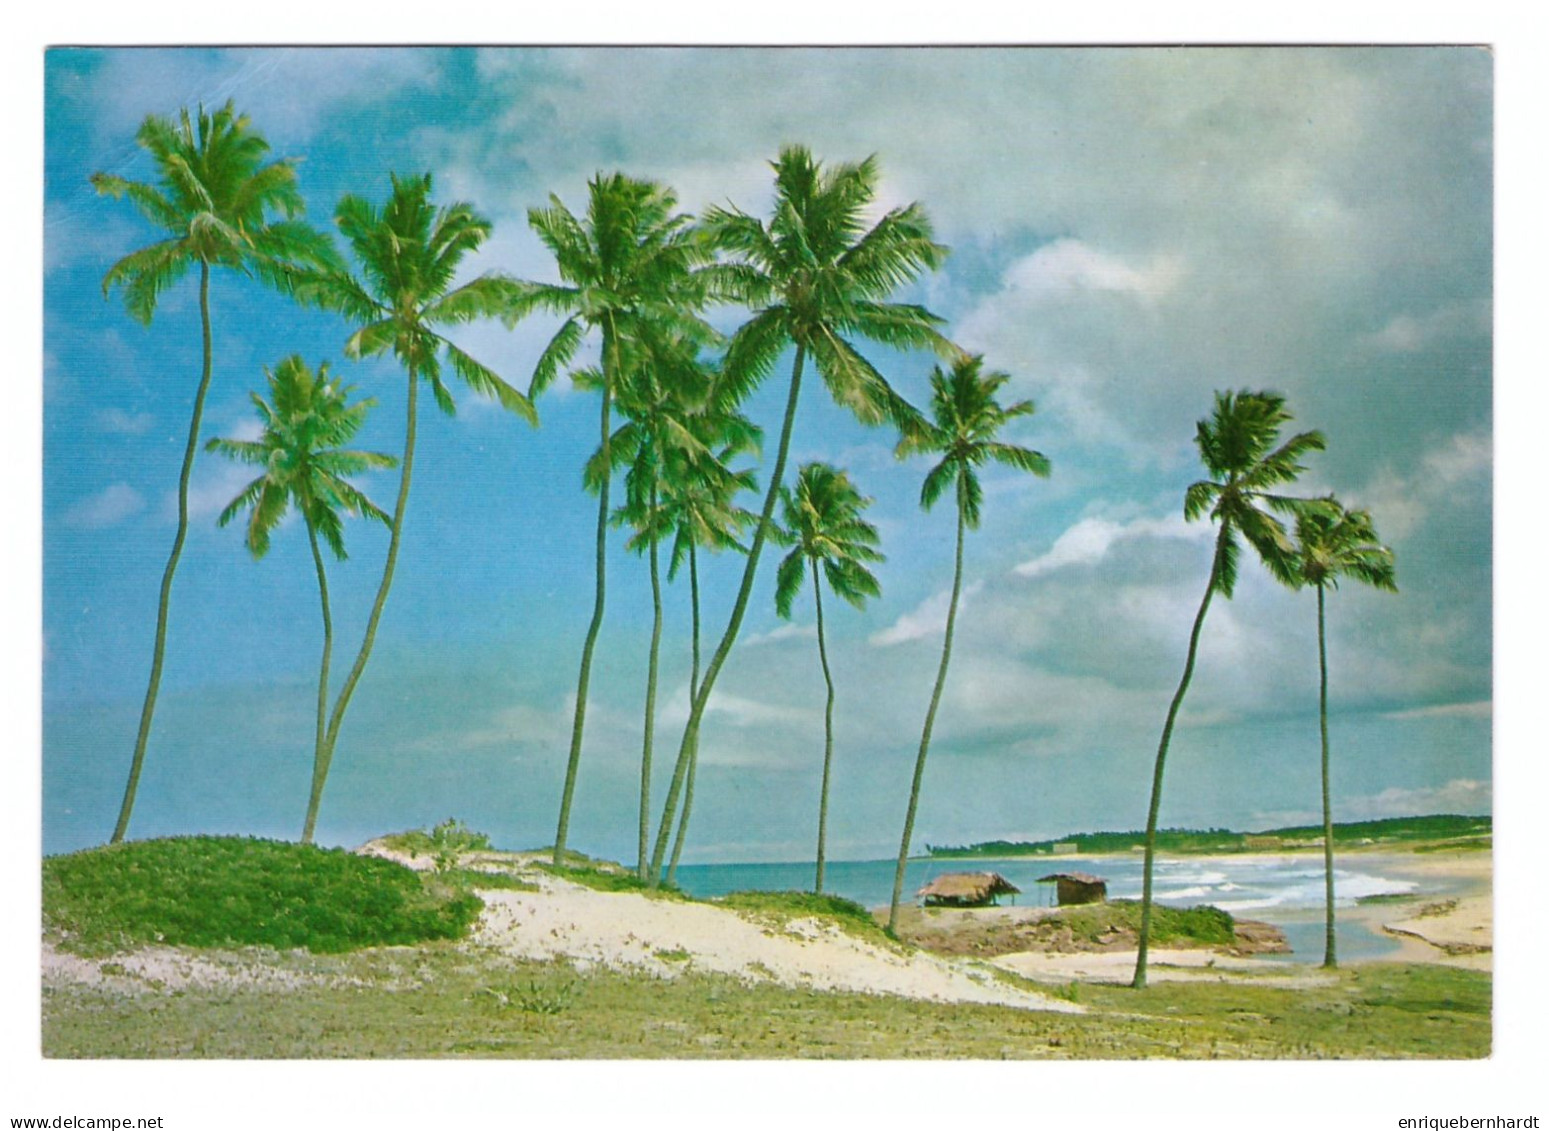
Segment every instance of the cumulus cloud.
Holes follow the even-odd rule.
[[[1094,564],[1101,561],[1119,540],[1144,538],[1207,539],[1213,535],[1210,524],[1201,522],[1187,523],[1180,514],[1159,518],[1145,518],[1122,523],[1099,517],[1084,518],[1061,534],[1047,552],[1013,567],[1012,573],[1025,577],[1035,577],[1069,566]]]
[[[87,529],[99,529],[114,526],[137,514],[145,508],[145,501],[141,494],[130,485],[123,483],[115,483],[96,494],[83,499],[70,506],[63,515],[63,523],[73,527]]]
[[[784,640],[816,638],[816,625],[800,625],[792,623],[785,623],[765,633],[750,634],[741,641],[744,648],[755,648],[766,644],[777,643]]]
[[[902,614],[892,625],[873,634],[869,643],[878,647],[887,647],[944,633],[951,602],[950,590],[945,590],[932,595],[913,610]],[[959,601],[959,616],[967,608],[969,600],[983,589],[983,582],[974,582],[964,588]]]
[[[1053,300],[1073,292],[1090,291],[1132,295],[1143,302],[1155,302],[1173,290],[1183,274],[1182,262],[1177,256],[1160,255],[1144,266],[1137,266],[1076,239],[1063,238],[1041,247],[1031,255],[1015,262],[1003,274],[1004,287],[1036,301]]]
[[[1480,814],[1491,812],[1493,796],[1491,782],[1472,779],[1454,779],[1438,787],[1390,788],[1373,795],[1346,799],[1340,806],[1344,819],[1370,819],[1443,813]]]
[[[1367,339],[1367,343],[1378,350],[1410,354],[1419,352],[1441,341],[1466,335],[1487,335],[1491,330],[1491,308],[1488,301],[1479,300],[1445,305],[1418,315],[1406,313],[1395,316]]]

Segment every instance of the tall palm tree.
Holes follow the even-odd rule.
[[[339,561],[346,559],[341,512],[391,524],[390,518],[346,478],[370,470],[396,467],[397,461],[387,454],[343,449],[359,430],[376,400],[368,399],[349,404],[350,388],[329,376],[327,363],[320,364],[314,376],[299,355],[292,355],[267,374],[270,402],[255,393],[249,394],[264,427],[257,441],[211,439],[205,449],[263,469],[219,515],[218,525],[225,526],[244,510],[251,511],[244,541],[256,560],[267,554],[272,532],[293,505],[306,528],[318,582],[324,637],[318,684],[313,774],[301,841],[311,844],[327,770],[325,738],[329,673],[333,636],[329,591],[319,535]]]
[[[681,453],[667,462],[663,503],[673,525],[674,535],[667,580],[674,580],[686,560],[689,574],[691,613],[691,658],[689,697],[691,704],[698,692],[701,666],[701,611],[698,557],[700,547],[713,552],[728,550],[747,553],[740,536],[757,520],[754,514],[736,503],[737,494],[758,489],[753,469],[732,470],[730,464],[742,454],[758,450],[763,433],[733,406],[726,407],[725,386],[715,385],[704,409],[684,421],[704,446],[703,454],[693,459]],[[670,834],[673,850],[664,875],[668,887],[674,884],[690,818],[697,775],[697,743],[682,750],[675,764],[653,852],[651,879],[654,884],[663,878],[662,861]],[[673,813],[677,812],[676,833],[672,833]]]
[[[846,472],[820,462],[809,462],[800,468],[793,486],[781,489],[783,528],[776,534],[777,540],[792,547],[777,569],[776,606],[779,616],[788,619],[810,562],[814,594],[818,651],[826,688],[824,760],[821,781],[814,892],[822,894],[826,859],[826,833],[833,750],[834,683],[827,655],[820,572],[834,592],[856,608],[863,608],[867,597],[880,597],[880,585],[868,566],[883,561],[876,527],[860,516],[872,500],[861,495]]]
[[[616,377],[616,402],[626,421],[613,435],[606,450],[597,454],[626,466],[625,501],[613,514],[613,523],[632,527],[634,532],[625,545],[628,550],[648,556],[653,612],[648,658],[639,800],[637,874],[642,883],[651,878],[649,853],[650,799],[660,641],[663,618],[659,546],[673,531],[673,517],[663,504],[667,462],[675,455],[693,458],[707,454],[683,421],[697,399],[702,398],[710,377],[696,362],[690,342],[657,342],[658,335],[648,328],[638,345],[646,348],[631,368]]]
[[[895,451],[901,459],[916,453],[939,453],[942,458],[925,476],[920,497],[921,506],[928,511],[950,488],[954,491],[957,512],[954,574],[940,662],[925,720],[913,775],[890,904],[888,930],[896,930],[906,866],[932,732],[949,665],[962,584],[965,531],[979,527],[983,494],[976,467],[992,462],[1041,477],[1048,477],[1051,464],[1040,452],[997,439],[1007,422],[1035,413],[1032,401],[1019,401],[1002,407],[995,395],[1010,377],[1001,371],[983,372],[981,355],[955,361],[949,374],[936,366],[930,380],[932,390],[931,417],[906,430]]]
[[[1155,844],[1165,762],[1175,721],[1193,674],[1201,629],[1214,594],[1230,599],[1237,581],[1241,534],[1276,579],[1288,585],[1296,585],[1295,550],[1281,522],[1271,511],[1294,515],[1303,501],[1276,494],[1273,489],[1292,482],[1306,469],[1298,461],[1307,453],[1324,449],[1324,437],[1317,431],[1302,432],[1281,443],[1280,430],[1292,419],[1283,397],[1275,393],[1242,391],[1217,392],[1211,417],[1197,423],[1196,444],[1209,478],[1192,483],[1185,491],[1184,514],[1189,522],[1207,514],[1219,525],[1206,589],[1192,626],[1184,671],[1169,707],[1156,756],[1145,842],[1141,922],[1133,987],[1145,988],[1151,919]]]
[[[765,495],[729,620],[692,700],[678,755],[696,748],[705,708],[745,617],[763,546],[769,535],[788,456],[805,361],[810,355],[833,398],[866,424],[909,421],[915,413],[850,341],[857,336],[897,349],[926,347],[953,358],[961,353],[938,330],[942,320],[919,305],[888,302],[890,294],[943,262],[947,248],[934,242],[928,218],[917,203],[892,209],[868,229],[865,213],[875,199],[879,174],[874,158],[824,169],[804,146],[785,146],[773,164],[776,186],[775,215],[766,223],[733,208],[711,208],[704,219],[705,234],[732,259],[715,270],[718,294],[749,306],[753,316],[734,334],[723,365],[726,379],[739,387],[735,400],[766,378],[787,346],[795,347],[781,429]]]
[[[609,486],[615,462],[609,454],[612,404],[623,367],[624,344],[646,324],[666,326],[697,341],[712,341],[714,333],[696,314],[705,302],[705,280],[695,271],[710,259],[710,251],[694,231],[689,215],[676,213],[677,201],[673,191],[653,182],[600,172],[588,184],[588,205],[584,220],[573,215],[557,196],[550,196],[550,207],[529,209],[529,224],[554,256],[562,283],[526,283],[509,309],[508,320],[540,309],[565,316],[565,320],[539,357],[529,392],[535,399],[569,363],[589,332],[596,331],[601,339],[599,451],[590,465],[602,468],[600,478],[588,473],[586,486],[598,494],[594,604],[581,655],[571,739],[554,846],[554,864],[562,867],[583,741],[592,660],[604,614],[606,591],[606,538],[610,515]]]
[[[1333,831],[1330,792],[1328,718],[1327,710],[1328,676],[1325,634],[1325,589],[1338,587],[1340,577],[1349,577],[1383,590],[1397,592],[1393,553],[1379,541],[1368,511],[1348,510],[1330,495],[1298,511],[1295,522],[1296,547],[1295,572],[1298,582],[1317,588],[1320,701],[1321,780],[1324,839],[1326,912],[1325,968],[1336,968],[1335,916],[1333,866]]]
[[[453,282],[465,257],[475,252],[489,236],[491,224],[464,202],[438,207],[431,202],[432,180],[429,174],[418,177],[391,176],[391,195],[380,208],[353,194],[340,200],[334,219],[360,266],[359,277],[342,270],[292,273],[287,282],[298,301],[338,312],[360,326],[345,343],[345,354],[356,359],[391,351],[405,368],[407,393],[404,450],[385,563],[360,648],[330,712],[320,773],[325,778],[349,702],[366,667],[393,580],[410,490],[417,435],[417,408],[420,379],[425,379],[438,406],[449,415],[455,414],[455,402],[442,377],[442,358],[467,386],[535,424],[537,417],[529,399],[448,339],[441,328],[507,313],[512,300],[512,281],[486,273],[454,287]]]
[[[205,403],[212,376],[212,336],[209,297],[211,268],[225,268],[273,281],[284,264],[327,264],[335,259],[328,239],[296,218],[305,211],[291,158],[266,163],[269,145],[229,103],[213,113],[181,111],[178,121],[148,115],[137,133],[137,143],[151,155],[158,175],[154,185],[99,172],[90,179],[100,194],[130,200],[166,237],[115,262],[103,279],[104,295],[120,285],[130,315],[146,325],[152,321],[161,293],[198,266],[202,360],[179,477],[177,528],[161,581],[151,666],[126,787],[111,842],[122,842],[129,824],[155,710],[163,664],[173,583],[188,530],[188,492]]]

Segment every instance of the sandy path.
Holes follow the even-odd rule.
[[[1298,988],[1334,983],[1335,977],[1300,964],[1232,956],[1196,949],[1162,949],[1151,951],[1147,970],[1148,981],[1229,982],[1251,981],[1256,986],[1286,986]],[[1133,976],[1137,955],[1136,949],[1089,952],[1063,953],[1020,952],[992,959],[995,965],[1033,980],[1064,983],[1073,980],[1129,984]]]
[[[765,980],[792,987],[891,995],[940,1002],[991,1004],[1026,1009],[1078,1012],[1081,1007],[1008,984],[982,965],[945,959],[923,953],[905,954],[847,935],[837,927],[815,919],[797,919],[784,924],[753,920],[714,905],[648,898],[640,894],[599,892],[546,876],[540,892],[480,891],[487,905],[473,940],[522,959],[567,960],[583,970],[592,966],[639,970],[669,978],[687,970],[725,974],[751,981]]]

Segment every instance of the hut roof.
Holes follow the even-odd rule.
[[[917,891],[917,896],[963,900],[984,900],[999,894],[1017,894],[1020,890],[998,873],[992,872],[954,873],[939,876]]]
[[[1085,884],[1106,884],[1106,879],[1084,872],[1062,872],[1051,874],[1038,878],[1037,883],[1056,882],[1060,880],[1069,880]]]

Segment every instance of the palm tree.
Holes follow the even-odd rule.
[[[318,684],[313,776],[301,841],[311,844],[327,769],[325,737],[328,683],[333,637],[329,594],[319,535],[339,561],[346,559],[341,511],[391,525],[390,517],[345,478],[369,470],[395,467],[398,461],[386,454],[341,449],[359,430],[375,402],[373,398],[349,404],[350,388],[330,377],[326,362],[313,375],[299,355],[292,355],[267,374],[271,400],[249,394],[264,426],[257,441],[211,439],[205,449],[263,469],[220,514],[218,524],[224,527],[245,509],[251,512],[244,541],[256,560],[268,552],[271,534],[293,504],[306,526],[319,588],[324,637]]]
[[[1170,704],[1156,756],[1145,843],[1141,923],[1133,987],[1145,988],[1151,919],[1155,845],[1165,761],[1175,721],[1192,676],[1202,625],[1214,594],[1231,598],[1238,573],[1240,533],[1278,581],[1296,585],[1295,551],[1280,520],[1269,512],[1295,513],[1303,501],[1275,494],[1272,489],[1293,482],[1303,470],[1300,457],[1325,447],[1321,432],[1301,432],[1281,444],[1279,431],[1292,419],[1280,394],[1246,391],[1217,393],[1211,418],[1197,423],[1196,444],[1209,478],[1192,483],[1185,492],[1184,515],[1191,522],[1208,513],[1218,527],[1209,579],[1193,624],[1182,678]]]
[[[604,613],[606,589],[606,539],[609,520],[609,483],[615,462],[609,454],[612,404],[623,368],[622,355],[627,340],[645,324],[658,324],[705,343],[715,335],[695,314],[705,302],[704,280],[695,272],[711,254],[693,230],[690,216],[673,212],[678,202],[671,190],[649,181],[599,173],[588,184],[588,207],[584,221],[575,217],[555,195],[547,208],[529,209],[529,224],[555,257],[561,284],[525,283],[506,317],[512,320],[536,309],[566,316],[537,362],[529,391],[535,399],[571,360],[588,332],[596,329],[601,338],[599,449],[590,466],[601,467],[600,477],[588,473],[586,486],[598,494],[594,605],[581,655],[572,733],[554,847],[554,865],[562,867],[583,739],[592,660]]]
[[[626,466],[626,502],[614,512],[613,523],[634,528],[625,549],[648,556],[653,608],[653,618],[648,657],[639,800],[637,874],[642,883],[648,880],[652,871],[648,853],[650,822],[650,795],[660,643],[663,617],[659,544],[673,532],[673,518],[662,502],[667,462],[674,455],[700,456],[700,444],[683,424],[684,416],[710,379],[692,356],[692,344],[673,342],[664,350],[651,350],[646,343],[657,337],[649,328],[640,344],[648,347],[631,370],[618,375],[615,382],[617,404],[627,421],[613,434],[606,449],[597,454]]]
[[[292,273],[287,281],[297,300],[341,313],[360,326],[346,342],[345,353],[359,359],[391,350],[403,366],[407,377],[406,425],[399,483],[381,581],[369,615],[362,644],[330,713],[319,774],[325,778],[349,702],[367,664],[391,586],[403,533],[416,447],[418,384],[423,377],[442,412],[455,414],[455,402],[442,377],[442,357],[465,384],[535,424],[536,414],[529,399],[445,337],[439,328],[506,313],[513,299],[511,281],[485,274],[453,287],[453,281],[463,260],[487,240],[492,225],[464,202],[436,208],[431,202],[432,182],[429,173],[419,177],[391,177],[391,195],[380,208],[355,195],[345,196],[336,207],[335,221],[361,266],[358,278],[342,270]]]
[[[833,750],[834,685],[827,653],[819,568],[836,594],[857,608],[863,608],[866,598],[880,596],[880,584],[867,566],[884,560],[876,527],[860,516],[872,500],[861,495],[846,472],[820,462],[810,462],[800,467],[794,486],[782,489],[783,527],[776,540],[792,547],[777,569],[776,606],[779,616],[788,619],[810,562],[815,603],[818,652],[826,688],[825,715],[825,743],[820,795],[814,892],[822,894],[826,859],[826,833]]]
[[[1369,512],[1346,509],[1331,495],[1299,511],[1295,523],[1296,543],[1295,571],[1298,582],[1317,588],[1320,699],[1321,778],[1324,833],[1326,916],[1325,968],[1336,968],[1335,919],[1333,865],[1333,833],[1330,792],[1328,720],[1327,713],[1328,674],[1325,635],[1325,589],[1338,587],[1339,577],[1350,577],[1383,590],[1397,592],[1393,553],[1379,542]]]
[[[265,163],[269,145],[229,103],[214,113],[181,111],[178,121],[148,115],[137,133],[137,143],[151,155],[159,177],[154,185],[99,172],[90,179],[99,193],[128,200],[167,237],[117,260],[103,278],[104,295],[121,285],[129,314],[145,325],[151,323],[161,293],[198,265],[202,361],[179,478],[177,527],[161,583],[150,673],[127,783],[111,842],[120,843],[127,832],[154,715],[163,664],[173,582],[188,530],[188,492],[205,402],[212,376],[212,337],[209,298],[211,268],[227,268],[273,281],[283,264],[326,264],[334,261],[328,239],[297,219],[305,207],[296,183],[294,158]]]
[[[787,346],[795,347],[781,430],[765,496],[729,621],[692,700],[678,756],[696,748],[705,708],[745,616],[762,550],[771,528],[789,450],[805,361],[810,355],[834,399],[866,424],[909,421],[915,413],[849,339],[859,336],[896,349],[927,347],[954,358],[961,353],[938,330],[942,320],[921,306],[887,302],[888,295],[944,261],[947,249],[933,241],[930,223],[918,203],[892,209],[868,229],[864,214],[875,198],[879,174],[874,158],[824,169],[803,146],[784,146],[774,164],[776,199],[774,215],[767,224],[736,209],[711,208],[704,221],[707,237],[734,260],[715,269],[719,295],[746,304],[754,313],[732,338],[724,363],[725,378],[736,386],[735,401],[765,378]]]
[[[747,553],[739,538],[757,517],[734,501],[739,493],[758,489],[753,469],[733,470],[729,465],[741,455],[758,449],[763,433],[734,407],[724,407],[725,385],[714,385],[705,409],[686,418],[685,424],[703,444],[703,454],[692,458],[680,451],[667,461],[663,502],[675,533],[667,578],[674,581],[685,560],[689,569],[691,614],[691,662],[688,698],[692,702],[698,692],[701,664],[701,616],[698,552],[701,547],[713,552],[728,550]],[[651,881],[658,884],[662,878],[662,860],[671,834],[672,851],[665,875],[666,884],[673,887],[690,819],[697,774],[697,743],[680,751],[665,801],[651,864]],[[680,796],[682,803],[675,834],[671,831]]]
[[[1007,422],[1035,413],[1032,401],[1020,401],[1002,407],[995,395],[1010,377],[1001,371],[982,372],[983,357],[974,356],[955,361],[949,374],[937,366],[931,375],[931,419],[906,430],[895,451],[901,459],[916,453],[939,453],[943,458],[925,475],[920,496],[921,506],[928,511],[950,488],[954,489],[957,512],[954,577],[945,629],[942,655],[925,720],[915,765],[890,904],[888,931],[896,930],[907,860],[933,727],[948,670],[962,585],[964,533],[979,526],[983,493],[975,468],[990,461],[1041,477],[1049,476],[1050,463],[1040,452],[996,439]]]

